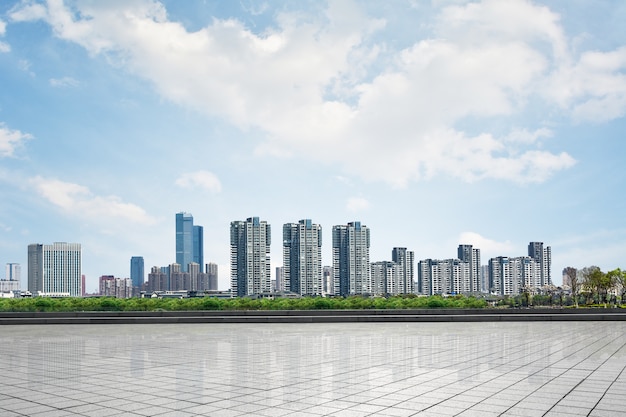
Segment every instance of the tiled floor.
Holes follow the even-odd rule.
[[[243,416],[501,416],[621,416],[626,415],[626,322],[494,322],[488,323],[379,323],[303,324],[65,325],[0,327],[0,416]]]

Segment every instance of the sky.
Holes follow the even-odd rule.
[[[392,247],[408,247],[418,260],[455,258],[460,242],[480,248],[483,265],[494,256],[525,256],[529,241],[540,241],[552,248],[552,280],[559,286],[562,268],[596,265],[605,270],[626,267],[626,27],[626,2],[602,0],[366,1],[298,1],[8,0],[0,2],[0,263],[22,263],[22,284],[27,285],[27,246],[32,243],[80,242],[88,292],[95,292],[99,275],[129,276],[130,257],[144,256],[146,270],[175,262],[175,213],[191,212],[195,224],[204,226],[205,261],[219,264],[219,288],[229,289],[229,222],[256,216],[272,225],[272,267],[282,266],[282,224],[309,218],[323,227],[323,264],[331,265],[331,226],[359,220],[371,229],[370,261],[390,260]]]

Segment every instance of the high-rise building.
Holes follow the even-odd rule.
[[[467,287],[469,293],[475,293],[480,292],[481,264],[480,253],[480,249],[476,248],[468,244],[460,244],[458,248],[458,259],[469,264],[470,271],[469,282]]]
[[[169,268],[164,268],[155,266],[151,268],[151,271],[148,275],[147,292],[161,291],[165,291],[170,290],[169,279]]]
[[[190,213],[181,212],[176,214],[176,263],[181,265],[181,272],[188,272],[188,267],[191,262],[195,262],[200,265],[204,265],[203,250],[203,226],[193,225],[193,217]]]
[[[288,223],[283,225],[283,271],[285,288],[290,291],[302,295],[322,295],[322,265],[321,258],[322,230],[320,225],[312,223],[309,218],[295,223]]]
[[[132,256],[130,262],[130,276],[133,287],[140,288],[142,287],[145,281],[144,264],[144,258],[141,256]]]
[[[193,253],[192,262],[197,263],[201,268],[204,264],[204,259],[203,252],[204,254],[203,237],[203,226],[195,225],[193,227]]]
[[[102,296],[106,296],[118,298],[128,298],[132,297],[132,280],[129,278],[117,278],[111,275],[106,275],[99,278],[99,294]]]
[[[355,221],[344,225],[339,225],[333,226],[332,235],[332,247],[334,282],[334,294],[343,296],[363,294],[371,294],[371,281],[369,251],[370,245],[370,229],[359,221]]]
[[[415,292],[415,288],[414,255],[414,251],[408,251],[407,248],[399,247],[392,248],[392,261],[397,264],[399,281],[397,285],[392,288],[393,292],[389,292],[389,294],[409,294]]]
[[[334,293],[333,274],[333,270],[332,266],[324,266],[323,269],[323,295],[333,295]]]
[[[37,244],[32,244],[28,246],[28,289],[32,294],[41,293],[52,295],[58,295],[81,296],[83,292],[81,276],[81,245],[76,243],[66,243],[56,242],[51,245]]]
[[[21,267],[19,263],[8,263],[6,264],[5,273],[5,280],[10,281],[15,281],[20,282],[21,280]]]
[[[230,227],[231,267],[231,290],[233,296],[246,296],[263,293],[270,292],[271,288],[271,267],[270,260],[271,226],[265,221],[260,221],[258,217],[252,217],[244,221],[232,221]]]
[[[377,262],[372,262],[370,266],[371,282],[371,295],[396,295],[401,293],[400,287],[402,289],[401,277],[399,273],[399,265],[394,262],[386,261],[381,261]]]
[[[215,263],[209,263],[207,264],[206,265],[206,272],[208,276],[208,287],[207,289],[211,291],[217,291],[218,289],[218,265]]]
[[[540,283],[539,287],[552,284],[551,275],[551,246],[544,247],[543,242],[530,242],[528,246],[528,256],[532,258],[539,264],[540,270]]]
[[[275,268],[275,277],[273,286],[273,290],[277,292],[282,292],[286,290],[284,276],[284,267],[280,266]]]
[[[443,294],[457,294],[469,292],[470,270],[470,264],[458,259],[447,259],[443,260],[429,259],[419,261],[418,268],[418,291],[422,294],[426,295]]]
[[[489,277],[491,292],[500,295],[515,295],[519,294],[526,288],[532,289],[541,287],[540,283],[541,279],[541,268],[539,263],[529,256],[517,257],[510,257],[500,256],[489,260]]]

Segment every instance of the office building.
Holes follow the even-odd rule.
[[[458,259],[469,264],[470,271],[469,282],[464,286],[468,291],[470,293],[476,293],[480,292],[481,284],[480,286],[481,276],[481,268],[480,249],[475,248],[471,245],[467,244],[460,244],[458,248]]]
[[[81,275],[81,245],[76,243],[66,243],[56,242],[51,245],[37,244],[28,245],[28,289],[31,293],[36,294],[58,296],[82,296],[83,292]]]
[[[414,259],[414,251],[409,251],[403,247],[396,247],[392,249],[392,261],[397,264],[398,282],[388,289],[388,294],[409,294],[415,292],[415,282]]]
[[[320,225],[312,223],[309,218],[295,223],[288,223],[283,225],[283,276],[285,289],[297,294],[313,296],[322,294],[322,265],[321,258],[322,230]]]
[[[193,225],[193,217],[190,213],[181,212],[176,214],[176,263],[181,265],[181,272],[188,272],[189,264],[194,262],[200,265],[204,265],[203,250],[203,226]]]
[[[230,226],[231,268],[231,290],[233,296],[247,296],[271,292],[271,267],[270,260],[271,226],[265,221],[260,221],[258,217],[252,217],[244,221],[233,221]]]
[[[132,256],[130,262],[130,276],[133,287],[137,288],[141,288],[145,282],[144,265],[144,258],[140,256]]]
[[[370,229],[359,221],[355,221],[344,225],[339,225],[333,226],[332,235],[332,248],[334,283],[334,294],[344,296],[364,294],[371,294],[371,280],[369,255],[370,243]]]

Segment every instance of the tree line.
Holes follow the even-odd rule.
[[[173,298],[137,298],[121,299],[110,297],[86,297],[48,298],[44,297],[0,299],[0,312],[69,312],[92,311],[187,311],[210,310],[300,310],[333,309],[341,310],[350,309],[411,309],[434,308],[483,308],[487,306],[487,302],[483,299],[465,296],[444,297],[440,296],[419,297],[412,295],[405,295],[386,298],[373,298],[357,296],[342,298],[309,297],[297,298],[253,299],[244,297],[224,299],[211,297]]]
[[[581,302],[585,304],[603,304],[605,307],[609,305],[621,305],[626,303],[626,270],[624,271],[618,268],[604,273],[598,266],[590,266],[579,269],[571,267],[565,268],[564,273],[571,291],[571,296],[575,306],[578,307]]]

